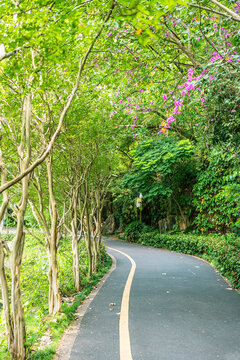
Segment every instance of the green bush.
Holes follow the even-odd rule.
[[[142,234],[148,232],[152,230],[152,228],[139,221],[134,221],[127,226],[124,233],[125,238],[129,241],[133,242],[137,242],[137,241],[141,235]]]
[[[237,160],[238,158],[235,153],[235,150],[221,145],[210,151],[207,157],[207,168],[205,163],[200,172],[198,172],[197,181],[193,188],[194,196],[193,204],[196,209],[196,218],[194,223],[199,232],[204,232],[223,233],[230,232],[231,225],[235,223],[238,217],[239,211],[237,207],[237,201],[233,201],[233,193],[227,201],[226,201],[219,195],[225,187],[229,187],[236,186],[239,181],[238,177],[228,176],[239,167]]]
[[[179,234],[175,234],[171,235],[167,233],[165,234],[160,234],[157,232],[142,232],[134,241],[141,244],[151,246],[158,248],[165,248],[171,250],[192,255],[196,255],[205,259],[212,263],[218,271],[226,277],[232,283],[235,288],[240,289],[240,239],[233,234],[221,235],[216,234],[214,235]]]

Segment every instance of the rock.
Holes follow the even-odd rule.
[[[176,223],[176,219],[175,215],[169,215],[169,216],[163,219],[159,220],[158,225],[159,223],[159,231],[160,233],[164,233],[173,229],[173,227]]]
[[[102,233],[107,235],[108,233],[109,235],[114,233],[115,228],[115,224],[114,215],[112,214],[110,215],[109,215],[105,222],[102,225]]]

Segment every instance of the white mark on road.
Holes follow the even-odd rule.
[[[108,248],[115,251],[116,251],[120,253],[129,259],[132,265],[123,293],[121,307],[119,327],[120,341],[120,360],[132,360],[131,346],[130,342],[129,327],[129,306],[130,292],[133,279],[136,267],[136,264],[134,260],[127,254],[119,250],[109,247]]]

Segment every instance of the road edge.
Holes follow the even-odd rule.
[[[188,254],[183,252],[179,252],[174,250],[172,250],[165,248],[160,248],[149,245],[147,245],[139,243],[129,241],[115,237],[114,239],[116,240],[130,244],[134,244],[139,246],[162,250],[167,251],[174,253],[180,254],[192,257],[202,261],[209,265],[231,288],[234,291],[240,296],[240,289],[236,289],[231,281],[222,274],[220,272],[214,265],[213,263],[197,255]]]
[[[70,360],[71,351],[78,333],[79,331],[82,320],[89,306],[104,284],[108,278],[116,268],[116,259],[112,254],[108,253],[112,260],[112,265],[110,269],[103,277],[96,286],[96,288],[88,295],[84,301],[84,303],[79,306],[75,314],[75,319],[68,327],[65,331],[53,359],[56,360]]]

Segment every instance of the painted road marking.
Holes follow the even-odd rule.
[[[129,327],[129,306],[130,292],[133,279],[136,267],[136,264],[134,260],[127,254],[119,250],[109,247],[108,248],[110,249],[120,253],[129,259],[132,265],[123,293],[121,306],[120,319],[119,327],[120,341],[120,360],[132,360],[131,346],[130,342]]]

